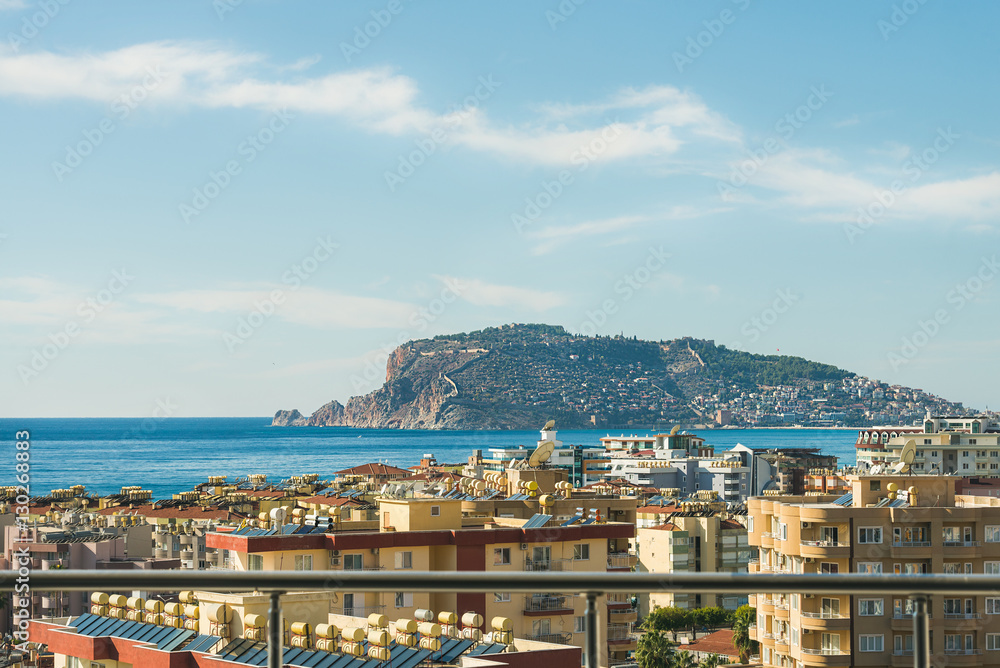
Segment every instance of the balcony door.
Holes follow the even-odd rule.
[[[839,543],[839,531],[838,527],[825,526],[821,527],[820,536],[821,541],[829,545],[835,545]]]
[[[532,555],[532,560],[536,568],[541,569],[547,569],[551,559],[551,547],[546,546],[544,547],[536,547],[533,548]]]
[[[840,652],[840,634],[823,633],[822,638],[821,649],[825,652],[835,654]]]
[[[821,616],[824,618],[838,618],[840,615],[840,598],[823,598],[821,602]],[[834,636],[837,637],[839,643],[839,635]]]

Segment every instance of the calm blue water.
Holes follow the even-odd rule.
[[[538,431],[413,431],[307,427],[271,428],[271,418],[212,418],[26,419],[0,418],[0,467],[2,484],[13,484],[15,431],[26,429],[31,432],[31,494],[44,495],[51,489],[83,484],[91,491],[110,494],[124,485],[139,485],[153,490],[154,498],[166,498],[206,480],[209,475],[237,476],[260,472],[278,478],[314,472],[327,479],[337,470],[381,459],[401,468],[417,464],[424,453],[433,453],[439,462],[464,463],[473,450],[536,444]],[[796,430],[710,430],[699,433],[718,449],[728,449],[739,443],[752,447],[819,447],[826,453],[838,455],[843,463],[854,464],[855,430],[800,429]],[[561,430],[558,437],[568,444],[598,445],[600,436],[651,432],[610,430]]]

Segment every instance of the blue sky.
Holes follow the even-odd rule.
[[[402,340],[514,322],[547,322],[578,332],[623,333],[656,340],[693,335],[755,352],[796,354],[982,407],[999,407],[996,285],[1000,191],[996,25],[1000,7],[990,2],[803,3],[747,0],[694,3],[627,2],[447,3],[413,0],[343,3],[257,1],[118,3],[0,0],[0,147],[0,336],[0,404],[6,416],[270,415],[278,408],[312,409],[380,385],[386,352]]]

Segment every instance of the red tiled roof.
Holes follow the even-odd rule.
[[[663,524],[652,527],[649,528],[657,530],[669,531],[682,530],[679,526],[671,522],[668,522]]]
[[[235,518],[243,518],[242,514],[223,509],[212,507],[205,508],[198,506],[155,508],[149,504],[135,505],[131,508],[127,506],[115,506],[96,511],[98,514],[110,516],[117,512],[123,512],[151,518],[162,518],[227,520]]]
[[[725,657],[738,658],[739,652],[735,646],[733,639],[733,631],[730,629],[722,629],[698,639],[686,645],[680,646],[679,649],[707,653],[715,653]]]
[[[323,495],[318,495],[312,497],[299,500],[303,503],[331,506],[343,506],[347,505],[356,506],[362,506],[367,504],[356,499],[340,497],[331,497]]]
[[[338,475],[364,475],[375,476],[398,475],[409,475],[412,473],[408,470],[395,467],[379,463],[369,463],[335,472]]]
[[[720,529],[726,530],[727,529],[744,529],[743,525],[736,521],[731,519],[725,519],[720,522]]]
[[[637,514],[641,513],[666,514],[670,514],[679,512],[683,509],[675,505],[664,506],[654,505],[648,505],[637,508]]]

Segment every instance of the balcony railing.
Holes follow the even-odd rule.
[[[607,566],[610,568],[629,568],[636,564],[637,559],[637,555],[632,554],[625,552],[620,553],[609,553],[607,556]]]
[[[552,611],[563,610],[572,610],[572,604],[567,604],[567,596],[533,596],[525,597],[524,612],[531,612]]]
[[[951,540],[944,540],[943,545],[947,547],[977,547],[981,546],[981,541]]]
[[[898,541],[894,540],[892,543],[892,547],[931,547],[931,541]]]
[[[572,570],[572,560],[566,559],[559,559],[537,560],[526,558],[525,563],[524,570],[532,572],[557,571]]]
[[[103,571],[51,570],[30,573],[31,592],[56,591],[124,591],[175,592],[183,590],[227,591],[257,591],[270,594],[271,607],[268,611],[268,668],[280,668],[282,656],[281,593],[299,591],[474,593],[500,591],[529,594],[539,591],[581,592],[586,602],[584,614],[586,668],[597,668],[599,623],[597,599],[611,593],[672,592],[686,594],[723,591],[729,594],[826,594],[853,591],[874,595],[908,597],[913,607],[914,668],[930,668],[928,609],[930,596],[973,596],[1000,590],[1000,576],[924,574],[920,575],[814,574],[773,575],[698,573],[644,573],[572,572],[543,574],[519,572],[425,572],[403,571],[373,572],[345,571],[167,571],[125,570]],[[607,626],[609,639],[634,639],[630,625]],[[13,591],[17,585],[18,572],[0,572],[0,591]],[[807,655],[848,655],[845,650],[800,648]],[[567,641],[569,634],[528,635],[528,639]],[[961,650],[976,653],[981,650]]]
[[[950,613],[946,612],[944,615],[944,619],[980,619],[982,614],[978,613]]]
[[[572,633],[540,633],[538,634],[526,634],[524,639],[540,642],[559,644],[569,644],[572,639]]]
[[[799,614],[803,617],[813,619],[845,619],[849,618],[849,615],[831,612],[804,612],[804,611]]]
[[[800,544],[803,546],[824,547],[850,547],[850,544],[846,542],[841,542],[829,540],[802,540]]]
[[[801,653],[809,655],[832,656],[842,656],[849,655],[850,652],[836,648],[801,648]]]
[[[329,610],[331,614],[341,615],[355,617],[366,617],[371,614],[376,613],[383,613],[385,609],[386,605],[354,606],[345,606],[341,603],[331,603]]]
[[[968,649],[952,648],[954,649],[945,648],[944,653],[946,655],[975,655],[982,654],[982,649],[972,648]]]

